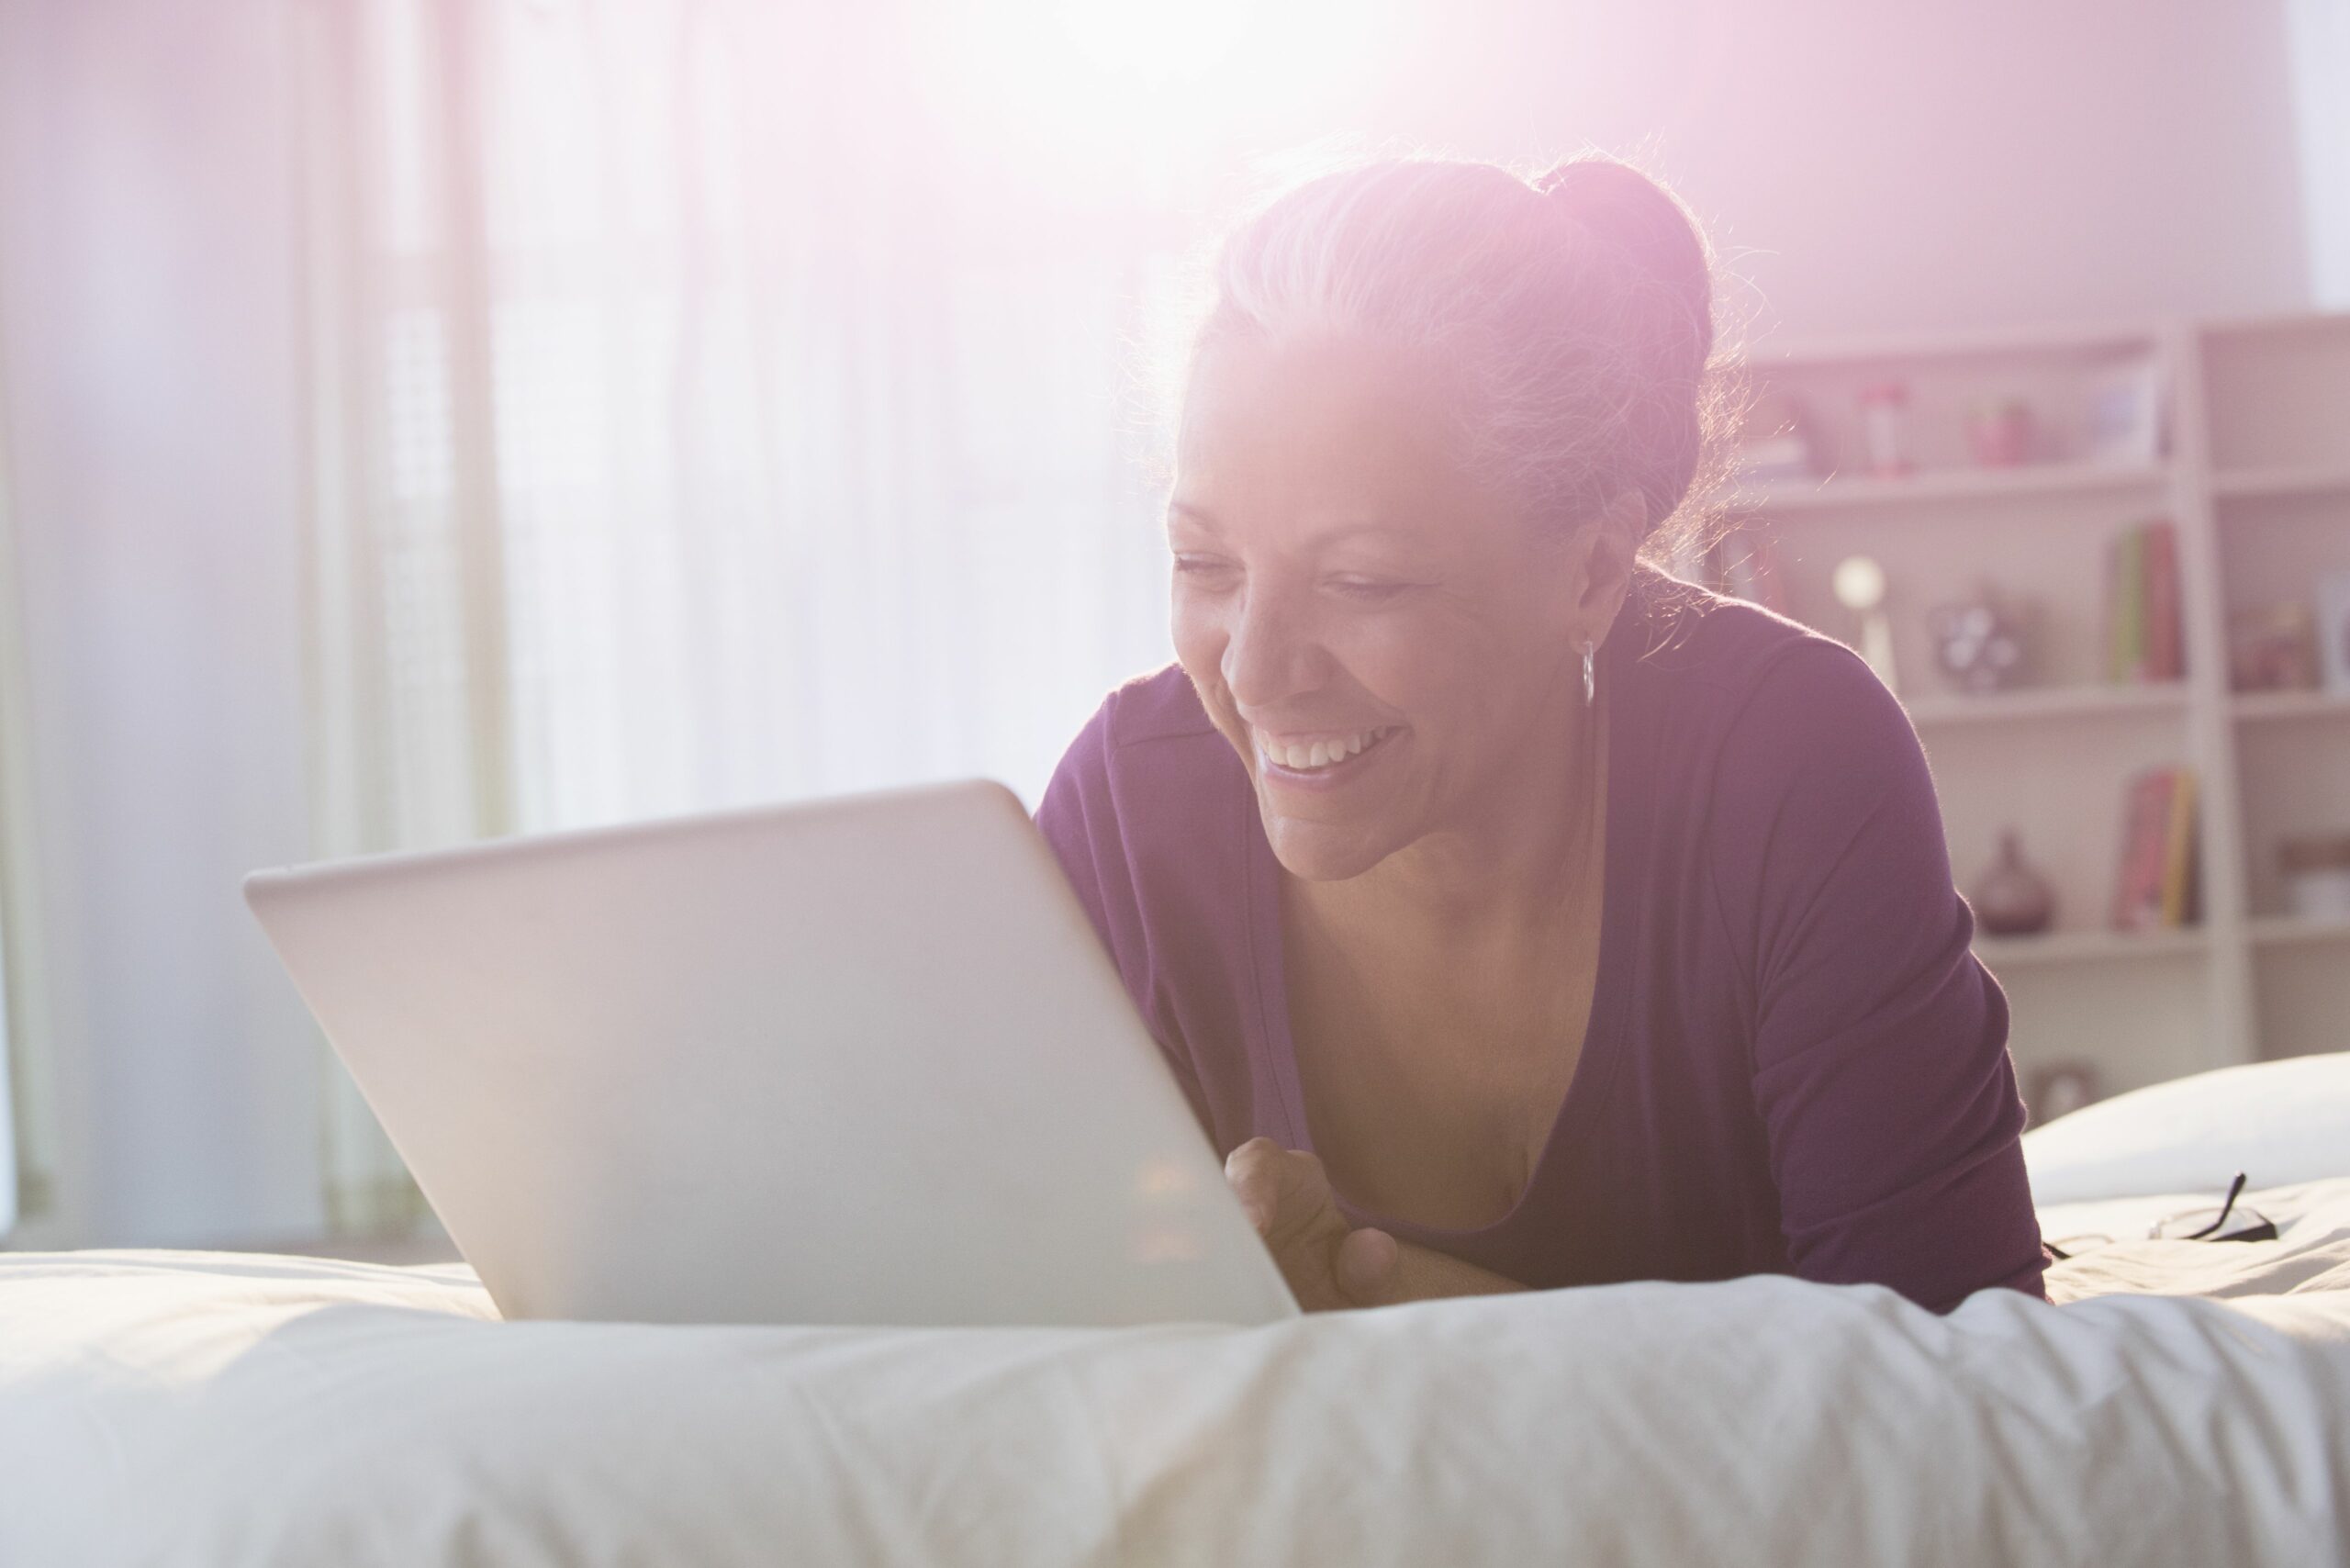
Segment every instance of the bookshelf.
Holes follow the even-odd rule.
[[[2028,1089],[2042,1070],[2086,1061],[2106,1094],[2219,1065],[2350,1047],[2350,918],[2296,916],[2277,853],[2293,836],[2350,834],[2350,690],[2232,690],[2228,642],[2240,616],[2311,595],[2325,573],[2350,572],[2350,315],[2301,314],[1762,347],[1745,362],[1757,399],[1751,438],[1799,427],[1809,461],[1742,478],[1725,498],[1739,527],[1719,551],[1675,568],[1724,591],[1742,592],[1861,647],[1860,616],[1831,591],[1836,564],[1858,554],[1882,564],[1892,678],[1934,767],[1957,885],[1972,898],[2009,828],[2057,897],[2053,926],[2035,936],[1978,935],[1975,950],[2009,993],[2011,1047]],[[2199,919],[2180,928],[2110,929],[2130,778],[2161,766],[2195,773]],[[2173,524],[2183,679],[2114,680],[2108,604],[2113,541],[2156,519]],[[1927,610],[1988,588],[2020,614],[2028,672],[2008,689],[1969,693],[1938,666]],[[1969,419],[1998,404],[2030,410],[2023,431],[1970,430]],[[1891,441],[1908,471],[1880,472]]]

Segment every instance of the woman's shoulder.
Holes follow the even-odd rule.
[[[1125,681],[1106,695],[1064,756],[1040,803],[1035,818],[1138,1003],[1148,1008],[1170,961],[1192,975],[1203,964],[1222,973],[1242,963],[1247,854],[1254,807],[1244,767],[1209,719],[1180,666],[1172,665]]]
[[[1818,685],[1851,689],[1856,678],[1883,689],[1864,661],[1845,644],[1779,611],[1659,574],[1648,573],[1627,601],[1624,629],[1631,667],[1658,689],[1658,697],[1693,706],[1710,705],[1733,717],[1755,698],[1803,691]]]
[[[1156,670],[1135,676],[1107,693],[1098,711],[1103,723],[1105,744],[1117,750],[1153,742],[1219,737],[1192,683],[1179,664],[1171,662]]]
[[[1680,608],[1664,631],[1649,622],[1650,644],[1627,665],[1634,706],[1650,727],[1653,744],[1638,749],[1654,770],[1653,786],[1665,796],[1682,795],[1692,816],[1721,825],[1725,818],[1753,823],[1780,817],[1789,797],[1863,801],[1889,789],[1908,791],[1929,777],[1916,732],[1898,700],[1861,655],[1844,644],[1766,608],[1699,589],[1676,597]]]
[[[1134,676],[1109,690],[1069,746],[1056,774],[1056,781],[1099,793],[1135,776],[1147,776],[1189,751],[1213,761],[1218,750],[1229,754],[1180,665],[1171,663],[1156,670]]]
[[[1225,786],[1247,784],[1237,756],[1212,723],[1181,666],[1171,663],[1157,670],[1135,676],[1109,691],[1067,750],[1047,790],[1047,801],[1063,795],[1087,801],[1098,812],[1181,832],[1188,816],[1225,793]]]

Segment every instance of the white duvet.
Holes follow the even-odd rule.
[[[2288,1227],[2276,1244],[2118,1243],[2056,1270],[2057,1307],[1989,1290],[1940,1318],[1878,1287],[1830,1287],[1770,1277],[1705,1285],[1633,1284],[1323,1316],[1264,1328],[870,1331],[502,1323],[468,1272],[216,1254],[106,1252],[0,1257],[0,1564],[19,1568],[115,1564],[1472,1564],[2343,1563],[2350,1470],[2350,1179],[2253,1195]],[[2073,1209],[2047,1215],[2051,1238],[2102,1225],[2111,1214]],[[2197,1290],[2199,1298],[2096,1292]]]

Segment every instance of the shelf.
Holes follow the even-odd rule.
[[[1849,553],[1886,556],[1910,609],[1959,600],[1986,575],[2047,599],[2042,684],[1975,695],[1942,678],[1920,615],[1894,616],[1897,662],[1919,689],[1903,706],[1931,754],[1953,857],[1961,868],[1987,863],[2003,830],[2022,833],[2075,927],[2021,938],[1978,933],[1974,952],[1994,973],[2015,981],[2014,1036],[2051,1054],[2093,1041],[2148,1081],[2280,1050],[2337,1048],[2350,1005],[2350,920],[2298,920],[2265,848],[2313,823],[2340,822],[2342,787],[2333,746],[2350,744],[2350,692],[2227,690],[2222,668],[2234,610],[2309,598],[2320,575],[2349,566],[2341,541],[2350,499],[2350,312],[2292,314],[1751,346],[1744,361],[1757,386],[1792,400],[1826,476],[1751,477],[1717,498],[1729,520],[1772,539],[1789,602],[1833,612],[1832,567]],[[2187,929],[2105,930],[2127,801],[2116,780],[2165,764],[2194,768],[2202,924]],[[2105,616],[2116,527],[2159,514],[2176,525],[2181,633],[2202,655],[2188,680],[2105,683]],[[1990,397],[2018,397],[2034,408],[2042,450],[2078,456],[1997,469],[1974,465],[1964,415]],[[1873,476],[1863,391],[1878,377],[1910,386],[1902,447],[1927,467],[1906,477]],[[2165,452],[2095,455],[2086,445],[2109,397],[2143,409],[2146,389],[2159,397]]]
[[[1958,694],[1904,699],[1904,705],[1916,726],[2024,722],[2034,720],[2164,712],[2185,708],[2188,691],[2185,681],[2164,681],[2132,685],[2094,684],[2018,689],[1978,695]]]
[[[2350,489],[2350,467],[2336,464],[2315,464],[2240,468],[2215,473],[2212,481],[2213,494],[2221,498],[2236,498],[2315,495]]]
[[[2200,954],[2209,945],[2206,932],[2199,927],[2131,932],[2094,930],[2058,931],[2032,936],[1978,936],[1973,946],[1975,954],[1996,975],[2003,966],[2087,962]]]
[[[2301,337],[2350,330],[2350,315],[2290,311],[2257,313],[2203,319],[2199,327],[2207,342],[2277,336]]]
[[[1971,500],[2025,498],[2104,489],[2153,491],[2168,485],[2174,475],[2168,464],[2078,462],[2028,465],[2009,468],[1953,469],[1922,472],[1910,477],[1831,476],[1815,481],[1777,481],[1732,488],[1726,500],[1732,510],[1758,513],[1780,513]]]
[[[2153,353],[2160,346],[2159,330],[2152,326],[2110,324],[1924,332],[1874,338],[1827,338],[1757,346],[1743,357],[1744,366],[1758,371],[1881,364],[1896,361],[2041,358],[2052,354],[2093,357],[2117,357]]]
[[[2336,694],[2319,689],[2236,693],[2229,699],[2231,713],[2240,722],[2280,721],[2350,716],[2350,694]]]
[[[2318,920],[2288,915],[2255,917],[2249,922],[2250,937],[2256,946],[2287,945],[2333,941],[2350,942],[2350,920]]]

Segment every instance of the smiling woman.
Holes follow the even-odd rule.
[[[1790,621],[1678,581],[1651,563],[1699,514],[1735,407],[1715,367],[1709,261],[1680,204],[1629,165],[1584,157],[1528,181],[1490,164],[1386,160],[1324,176],[1287,192],[1229,239],[1189,365],[1168,515],[1176,664],[1113,692],[1069,751],[1037,816],[1302,1301],[1322,1306],[1640,1278],[1706,1280],[1766,1271],[1890,1285],[1937,1309],[1994,1283],[2039,1294],[2044,1260],[2025,1182],[2004,994],[1971,954],[1972,913],[1953,888],[1932,780],[1907,715],[1854,654]]]

